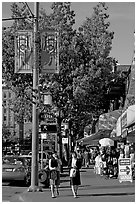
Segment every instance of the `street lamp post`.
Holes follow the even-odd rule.
[[[34,58],[33,75],[33,97],[34,95],[33,101],[32,118],[32,156],[31,173],[31,185],[28,190],[29,192],[33,192],[37,191],[38,187],[38,114],[36,98],[36,93],[35,91],[38,87],[38,73],[39,69],[38,62],[38,44],[37,40],[38,28],[38,24],[39,8],[39,4],[38,2],[34,2],[34,46],[33,53]]]

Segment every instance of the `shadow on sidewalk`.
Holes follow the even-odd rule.
[[[78,188],[85,188],[82,190],[96,189],[111,189],[109,188],[113,189],[117,188],[115,189],[122,188],[122,189],[125,188],[133,187],[135,186],[123,185],[119,185],[111,186],[113,185],[107,186],[109,185],[105,186],[101,186],[87,185],[82,185]]]
[[[125,193],[119,192],[121,193],[105,193],[91,194],[81,194],[78,196],[82,197],[95,196],[122,196],[135,195],[135,193]]]
[[[71,179],[68,179],[64,180],[60,180],[61,185],[63,183],[65,183],[71,181],[69,180]]]

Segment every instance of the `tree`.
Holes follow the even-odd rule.
[[[74,23],[74,12],[70,8],[70,3],[53,3],[52,5],[53,13],[47,17],[46,13],[42,10],[41,12],[41,16],[39,20],[39,31],[45,28],[49,27],[59,31],[60,35],[60,74],[52,76],[42,76],[40,72],[40,83],[46,83],[47,81],[51,81],[52,85],[50,89],[53,94],[53,100],[55,104],[58,108],[59,112],[62,112],[62,117],[58,117],[58,121],[60,125],[63,118],[67,117],[66,111],[66,107],[65,107],[70,96],[67,92],[71,92],[71,86],[72,82],[70,73],[73,68],[70,62],[71,58],[69,53],[70,49],[71,40],[73,36],[73,31],[72,26]],[[30,95],[32,87],[32,76],[28,74],[14,74],[14,35],[17,29],[18,30],[32,29],[32,23],[28,23],[28,11],[24,3],[20,4],[20,7],[17,3],[13,3],[11,8],[12,12],[12,17],[23,17],[27,19],[23,19],[15,20],[9,32],[5,31],[3,34],[3,44],[4,42],[3,51],[3,77],[8,85],[13,88],[16,94],[15,98],[16,102],[13,109],[16,114],[16,120],[20,123],[21,131],[23,128],[23,121],[24,117],[31,117],[31,111],[30,113],[31,105],[31,95]],[[12,54],[12,58],[8,57]],[[65,74],[67,70],[67,75]],[[22,137],[23,135],[23,131],[22,132]]]
[[[83,32],[78,34],[78,36],[76,39],[76,50],[79,56],[78,61],[78,67],[75,73],[74,88],[74,97],[79,105],[79,110],[83,116],[90,115],[90,121],[95,118],[99,117],[99,115],[108,110],[109,106],[109,102],[106,96],[107,91],[109,83],[113,79],[114,75],[112,71],[113,68],[116,64],[116,60],[109,56],[112,46],[112,40],[114,36],[114,32],[109,31],[109,27],[110,23],[108,21],[109,16],[107,13],[107,8],[105,3],[99,3],[94,9],[93,13],[91,17],[86,19],[82,26]],[[89,122],[89,118],[85,117],[86,121],[87,120],[85,124]]]
[[[25,4],[23,3],[19,3],[19,6],[16,2],[11,5],[12,17],[17,18],[21,17],[22,18],[24,17],[24,19],[20,19],[14,21],[13,25],[8,29],[3,28],[2,37],[2,67],[2,76],[5,81],[6,84],[8,89],[10,89],[15,93],[15,97],[12,101],[13,107],[12,112],[13,110],[15,114],[15,118],[19,125],[20,139],[20,143],[21,145],[23,140],[24,134],[23,136],[24,122],[24,118],[26,117],[30,119],[31,119],[31,111],[32,107],[31,100],[32,97],[27,97],[30,96],[30,91],[32,94],[32,75],[30,74],[22,74],[14,73],[14,59],[15,53],[14,42],[14,38],[16,31],[22,29],[26,30],[32,28],[32,23],[28,22],[29,16],[28,17],[29,12]]]
[[[3,151],[4,149],[6,153],[7,151],[7,147],[12,147],[12,145],[16,144],[18,142],[17,138],[14,138],[12,133],[9,127],[3,126],[2,129],[2,145]]]

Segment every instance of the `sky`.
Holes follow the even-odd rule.
[[[133,57],[134,52],[135,38],[134,34],[135,30],[135,3],[134,1],[130,2],[122,2],[117,1],[113,2],[105,2],[108,7],[108,12],[109,16],[110,28],[109,26],[110,31],[114,31],[114,38],[112,42],[112,49],[110,55],[110,56],[115,58],[118,62],[120,64],[131,65]],[[97,5],[98,2],[86,1],[87,2],[78,1],[80,2],[75,1],[71,1],[71,7],[74,11],[76,15],[75,18],[76,23],[75,24],[75,25],[76,30],[86,19],[86,17],[91,17],[93,13],[93,7]],[[3,0],[2,5],[2,18],[10,18],[11,16],[10,6],[12,2],[4,2]],[[45,9],[47,13],[51,13],[52,11],[50,7],[52,3],[53,2],[48,2],[44,1],[40,2],[40,8],[41,8]],[[2,21],[2,26],[8,27],[12,22],[10,21]],[[35,2],[27,2],[33,13],[34,3]]]

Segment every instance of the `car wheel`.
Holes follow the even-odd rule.
[[[39,175],[39,182],[45,185],[45,187],[49,187],[49,180],[48,171],[42,170],[40,170]]]

